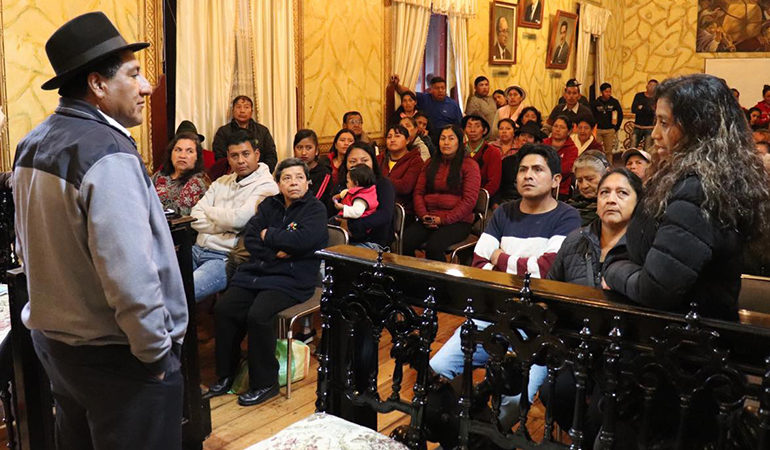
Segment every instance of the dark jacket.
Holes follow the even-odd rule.
[[[738,231],[720,226],[714,218],[707,218],[701,207],[704,195],[699,179],[693,175],[685,178],[673,186],[666,210],[657,221],[647,215],[642,207],[637,208],[627,230],[625,247],[617,246],[610,252],[605,263],[604,274],[607,284],[614,290],[641,304],[666,311],[683,312],[689,311],[689,302],[698,302],[697,312],[705,316],[727,320],[737,320],[737,300],[740,288],[742,241]]]
[[[308,191],[305,196],[285,208],[284,197],[280,194],[267,198],[259,205],[256,215],[250,219],[245,228],[244,235],[245,246],[250,255],[249,260],[241,264],[231,280],[231,285],[248,289],[261,290],[269,289],[283,292],[298,301],[304,301],[312,295],[318,279],[320,260],[315,256],[315,252],[326,247],[328,240],[325,207]],[[289,258],[276,258],[278,250],[290,254]],[[267,229],[264,241],[260,236],[262,229]]]
[[[601,97],[597,97],[591,104],[591,109],[597,124],[598,129],[612,129],[619,130],[623,119],[623,112],[619,101],[614,97],[610,97],[610,99],[606,101]],[[616,123],[612,124],[613,113],[616,117]]]
[[[250,118],[247,128],[255,138],[260,152],[260,162],[264,162],[269,168],[271,173],[273,172],[278,160],[274,141],[268,128]],[[217,130],[212,145],[212,149],[217,160],[227,157],[227,142],[229,137],[236,131],[240,129],[238,124],[234,119],[229,123],[224,125]]]
[[[389,246],[394,239],[393,222],[395,203],[395,191],[392,182],[385,177],[381,177],[374,186],[376,186],[378,206],[374,213],[358,219],[351,219],[347,220],[348,231],[350,235],[350,243],[374,243],[384,246]],[[333,192],[333,195],[339,194],[346,186],[342,184],[338,184]]]
[[[597,221],[593,223],[576,230],[568,235],[562,244],[553,263],[547,275],[548,279],[592,287],[601,288],[601,267],[600,258],[601,254],[600,237],[601,221]]]
[[[396,162],[392,169],[389,168],[387,157],[387,152],[381,153],[378,158],[378,162],[383,176],[389,179],[394,186],[396,197],[396,201],[403,206],[407,214],[414,214],[413,196],[413,192],[424,163],[420,155],[419,151],[417,149],[408,151]]]
[[[501,180],[498,192],[492,201],[492,204],[502,204],[509,201],[521,198],[521,195],[518,193],[516,183],[517,180],[516,175],[518,160],[517,154],[507,156],[503,157],[501,164]]]
[[[573,198],[568,199],[566,203],[578,210],[581,218],[581,226],[587,226],[598,218],[597,211],[597,199],[588,199],[578,194],[571,197]]]
[[[327,213],[331,202],[331,193],[334,187],[332,180],[331,170],[324,159],[320,158],[317,165],[309,171],[311,184],[310,186],[310,190],[319,201],[327,208]],[[338,212],[335,208],[334,210],[334,215]]]

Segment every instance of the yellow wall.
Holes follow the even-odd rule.
[[[384,35],[385,7],[383,0],[301,0],[303,4],[302,31],[304,63],[304,123],[300,126],[314,129],[322,141],[330,141],[341,127],[342,114],[350,109],[362,112],[365,131],[372,137],[383,136],[383,114],[387,79],[385,73],[385,39]]]
[[[7,104],[3,106],[9,119],[10,154],[12,158],[17,142],[31,129],[53,112],[58,103],[57,91],[43,91],[39,86],[54,75],[45,51],[45,42],[56,29],[67,21],[86,12],[100,10],[107,14],[128,42],[144,41],[144,28],[143,23],[145,3],[151,0],[111,1],[84,0],[78,1],[44,0],[2,0],[3,23],[2,30],[4,38]],[[146,162],[150,159],[148,116],[144,125],[130,130],[139,144],[140,150]],[[146,50],[138,53],[140,60],[144,64]],[[6,168],[10,162],[3,161]]]

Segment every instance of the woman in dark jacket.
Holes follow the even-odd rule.
[[[319,161],[318,139],[316,134],[313,130],[307,129],[301,129],[295,134],[293,146],[294,152],[294,157],[300,159],[308,166],[309,170],[310,191],[314,194],[315,198],[319,200],[327,207],[327,211],[329,215],[333,215],[337,213],[336,209],[329,211],[329,206],[331,206],[331,193],[334,186],[331,174],[331,170],[329,166]],[[329,162],[325,158],[324,163]]]
[[[313,196],[308,185],[309,169],[300,159],[290,158],[279,163],[274,176],[279,185],[280,193],[263,201],[245,227],[245,246],[250,255],[249,260],[240,265],[232,279],[229,287],[215,307],[216,341],[216,364],[219,381],[209,389],[208,397],[225,394],[231,388],[240,358],[240,344],[244,336],[248,333],[248,351],[249,391],[238,396],[238,403],[243,406],[256,405],[278,394],[278,374],[279,364],[274,355],[275,350],[274,317],[277,313],[309,298],[314,292],[320,264],[315,252],[325,247],[328,241],[325,206]]]
[[[693,301],[698,303],[698,312],[706,316],[727,320],[737,320],[737,299],[740,288],[741,256],[744,245],[764,239],[765,246],[770,227],[770,186],[767,173],[755,153],[750,130],[738,103],[723,80],[703,73],[665,80],[656,90],[656,123],[652,136],[656,149],[670,155],[647,182],[645,199],[636,212],[627,230],[627,251],[609,254],[604,273],[606,285],[638,303],[663,310],[686,312]]]
[[[346,186],[347,171],[355,165],[364,164],[370,167],[377,177],[376,188],[378,205],[375,212],[365,217],[347,220],[347,228],[350,235],[350,244],[357,245],[378,250],[390,245],[394,237],[393,226],[393,217],[395,205],[395,191],[393,185],[387,178],[382,176],[374,149],[368,144],[361,142],[357,142],[349,147],[345,155],[344,164],[340,167],[339,182],[332,193],[337,196]],[[337,221],[337,217],[333,217],[331,221]]]

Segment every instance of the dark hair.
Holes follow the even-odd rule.
[[[123,52],[116,52],[110,54],[91,63],[74,75],[59,88],[58,92],[60,96],[77,99],[82,99],[86,97],[89,91],[88,79],[88,75],[95,72],[107,79],[112,79],[123,64]]]
[[[497,89],[493,91],[492,96],[496,95],[494,94],[499,94],[505,96],[505,92],[504,91],[500,89]]]
[[[580,124],[581,122],[585,122],[589,124],[591,128],[593,128],[595,124],[595,122],[592,117],[586,116],[582,116],[577,118],[575,124]]]
[[[546,160],[548,168],[551,172],[551,178],[556,175],[561,173],[561,159],[556,150],[549,145],[538,143],[526,143],[522,147],[516,155],[515,173],[518,173],[519,166],[524,157],[531,154],[540,155]]]
[[[300,141],[307,138],[311,138],[311,139],[316,147],[318,146],[318,141],[317,134],[311,129],[301,129],[296,132],[293,142],[293,147],[299,144]]]
[[[474,83],[474,87],[478,86],[478,84],[484,81],[489,81],[487,77],[483,76],[479,76],[475,78]]]
[[[246,142],[250,144],[253,150],[260,151],[260,149],[254,137],[250,131],[246,129],[240,128],[228,136],[226,140],[226,148]]]
[[[658,80],[653,78],[654,79],[650,79],[648,82],[648,84],[654,82],[654,83],[659,84],[659,81]]]
[[[567,21],[562,21],[559,26],[559,30],[561,27],[565,27],[569,28],[568,25]]]
[[[372,169],[378,181],[381,176],[378,161],[374,148],[370,144],[359,141],[355,141],[347,150],[343,162],[340,166],[338,174],[339,184],[345,185],[348,170],[347,167],[347,160],[353,149],[360,149],[366,152],[369,156],[372,162]]]
[[[770,92],[770,85],[764,85],[763,88],[762,93],[763,97],[769,90]]]
[[[613,168],[607,171],[600,179],[598,186],[600,188],[605,181],[610,175],[619,174],[626,177],[630,185],[637,195],[637,204],[640,204],[644,194],[644,186],[643,182],[639,176],[624,167],[619,167],[617,168]]]
[[[407,129],[401,125],[400,124],[396,124],[389,127],[386,132],[386,138],[388,133],[392,130],[408,139],[410,135]]]
[[[349,175],[351,179],[355,184],[356,186],[364,188],[369,187],[375,184],[377,180],[375,175],[372,169],[368,166],[364,164],[359,164],[354,166],[347,172],[346,176]]]
[[[463,146],[463,141],[464,131],[457,125],[446,125],[439,130],[439,137],[445,130],[449,130],[454,133],[458,140],[458,149],[453,159],[450,164],[449,172],[447,178],[447,185],[451,190],[460,191],[462,181],[461,174],[461,168],[466,155]],[[426,169],[426,193],[434,192],[435,178],[442,161],[442,156],[438,154],[431,158]]]
[[[342,128],[342,129],[338,131],[334,138],[331,146],[329,150],[330,160],[336,158],[337,154],[336,145],[341,135],[346,133],[350,134],[355,141],[355,135],[351,130],[346,128]]]
[[[611,84],[606,82],[600,85],[600,92],[602,92],[607,89],[612,88]]]
[[[501,123],[509,123],[514,130],[516,130],[517,126],[514,121],[509,118],[502,118],[504,119],[500,119],[497,125],[498,130],[499,128]]]
[[[760,112],[760,115],[762,111],[757,107],[755,106],[748,109],[748,115],[750,116],[751,113],[755,111]]]
[[[443,77],[437,76],[435,76],[430,79],[430,85],[432,86],[433,84],[440,83],[445,83],[446,85],[446,81]]]
[[[417,125],[416,120],[414,116],[410,117],[403,117],[399,119],[398,123],[401,124],[399,123],[403,120],[408,120],[416,129]],[[415,116],[417,115],[416,113]]]
[[[291,158],[287,158],[279,162],[275,169],[274,178],[277,183],[280,182],[280,178],[283,171],[288,168],[298,166],[302,167],[305,175],[309,181],[309,169],[306,163],[304,163],[300,158]]]
[[[243,100],[248,102],[252,107],[253,109],[253,100],[249,97],[245,95],[237,95],[232,102],[232,108],[236,107],[237,102]]]
[[[568,132],[572,130],[573,126],[574,125],[572,121],[568,116],[564,115],[559,115],[553,120],[554,125],[557,120],[562,120],[566,123],[568,130]]]
[[[536,123],[539,128],[542,128],[542,116],[540,112],[536,107],[532,106],[528,106],[523,108],[516,120],[517,126],[520,127],[523,125],[522,120],[526,113],[530,111],[534,112],[536,116]]]
[[[770,233],[770,179],[761,162],[756,156],[754,143],[744,114],[724,80],[705,74],[694,74],[665,80],[657,87],[655,101],[665,100],[670,104],[675,125],[679,127],[682,137],[667,160],[654,172],[648,183],[648,191],[645,201],[645,208],[651,216],[658,218],[665,212],[674,185],[689,176],[696,175],[700,182],[704,198],[700,206],[703,213],[721,226],[733,228],[750,240]]]
[[[362,117],[363,117],[360,112],[356,111],[349,111],[345,113],[344,114],[342,120],[343,124],[345,124],[350,116],[354,116],[356,115]]]
[[[418,101],[417,100],[416,94],[413,91],[409,90],[406,91],[400,94],[400,97],[403,102],[404,97],[411,97],[414,101]]]
[[[730,89],[733,94],[738,94],[736,95],[740,96],[740,94],[739,90],[735,88],[732,88]]]
[[[172,152],[179,140],[184,139],[189,139],[195,143],[196,151],[196,161],[194,166],[192,169],[182,173],[179,179],[180,184],[184,184],[194,175],[203,171],[204,167],[203,157],[202,153],[203,149],[198,136],[196,133],[188,132],[182,132],[175,135],[169,143],[166,150],[166,153],[161,171],[162,175],[172,175],[175,170],[172,163]]]

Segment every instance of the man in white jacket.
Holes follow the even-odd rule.
[[[195,299],[199,301],[212,294],[225,289],[227,281],[225,266],[228,255],[235,246],[240,233],[248,221],[255,213],[260,202],[267,197],[278,194],[279,190],[266,164],[259,162],[260,155],[259,148],[248,130],[237,130],[227,141],[227,157],[233,173],[220,177],[211,185],[206,193],[191,210],[191,216],[197,219],[192,225],[199,235],[192,250],[194,275]]]

